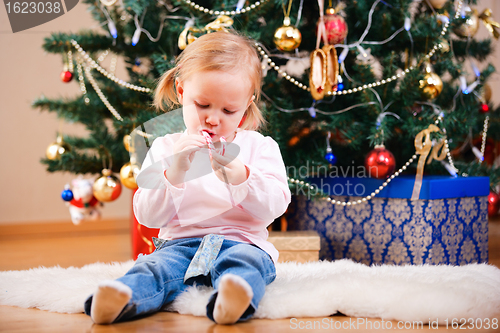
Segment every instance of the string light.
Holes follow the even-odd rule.
[[[104,6],[100,6],[101,9],[105,15],[107,19],[108,28],[112,37],[115,39],[117,38],[117,31],[116,26],[114,23],[107,10]]]
[[[207,13],[211,15],[228,15],[226,16],[233,15],[238,15],[242,14],[247,13],[257,8],[267,2],[269,0],[264,0],[258,1],[251,5],[244,8],[238,9],[231,11],[225,11],[223,10],[219,11],[206,8],[199,5],[192,1],[188,0],[183,0],[186,4],[199,11],[203,13]]]
[[[316,112],[325,115],[331,115],[340,114],[351,110],[355,108],[360,107],[371,105],[375,105],[379,103],[373,101],[369,102],[356,104],[340,110],[332,111],[325,111],[318,109],[314,107],[314,106],[319,103],[313,101],[313,105],[310,107],[306,107],[295,109],[289,110],[291,109],[285,109],[280,107],[268,96],[265,93],[261,92],[261,95],[267,100],[278,110],[282,112],[289,113],[293,113],[297,112],[306,111],[311,112],[311,108],[312,109]]]
[[[138,42],[141,32],[145,33],[149,40],[153,42],[158,42],[161,37],[165,22],[165,20],[170,19],[174,19],[190,21],[193,18],[182,16],[172,16],[168,15],[163,17],[160,23],[158,30],[157,37],[153,37],[150,32],[146,29],[142,27],[142,21],[145,15],[146,11],[145,9],[140,22],[138,21],[138,17],[139,16],[135,15],[134,20],[136,25],[136,29],[132,38],[131,43],[134,47]]]

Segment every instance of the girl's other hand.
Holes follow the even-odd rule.
[[[211,159],[212,167],[217,177],[222,181],[234,185],[238,185],[244,182],[249,177],[249,172],[247,168],[243,162],[237,158],[231,155],[227,154],[223,156],[217,151],[212,151],[212,157]]]

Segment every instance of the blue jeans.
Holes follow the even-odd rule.
[[[267,253],[254,245],[228,240],[224,240],[218,256],[213,263],[207,276],[200,275],[189,279],[184,284],[184,275],[203,238],[187,238],[169,241],[159,246],[152,254],[139,257],[133,267],[122,277],[117,279],[131,288],[133,292],[131,299],[114,322],[129,320],[141,316],[160,311],[163,307],[174,301],[176,297],[193,284],[211,286],[215,287],[207,305],[207,317],[213,320],[213,311],[220,279],[225,273],[231,273],[239,276],[246,280],[252,288],[254,295],[249,307],[241,317],[240,321],[249,319],[255,312],[261,299],[264,295],[266,286],[275,280],[276,273],[274,264]],[[93,295],[85,301],[84,307],[85,313],[89,316]]]

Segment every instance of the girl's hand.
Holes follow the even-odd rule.
[[[226,153],[223,157],[218,151],[212,151],[212,157],[211,159],[212,167],[217,177],[222,181],[234,185],[238,185],[242,183],[247,180],[249,173],[247,168],[244,163],[237,158]]]
[[[200,150],[202,146],[206,145],[204,137],[198,134],[194,134],[181,137],[173,146],[173,162],[169,169],[165,173],[166,177],[173,186],[184,182],[185,173],[190,169],[195,153]]]

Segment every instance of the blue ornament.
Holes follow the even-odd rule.
[[[74,196],[73,197],[73,192],[68,188],[67,188],[63,190],[61,194],[61,197],[63,200],[68,202],[72,200]]]
[[[334,155],[331,151],[326,153],[325,158],[329,163],[333,165],[336,164],[337,159],[335,155]]]

